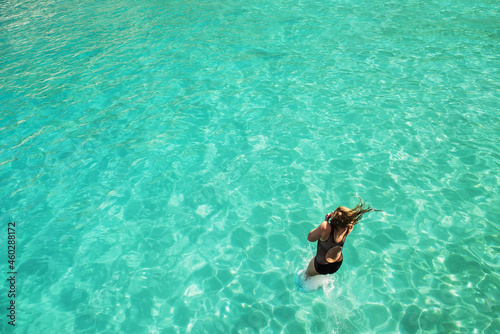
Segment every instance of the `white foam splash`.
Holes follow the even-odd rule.
[[[310,292],[320,289],[318,288],[322,288],[326,291],[329,291],[330,287],[329,286],[332,281],[329,275],[319,275],[307,278],[305,278],[305,269],[299,271],[296,275],[295,280],[296,285],[298,290],[304,292]]]

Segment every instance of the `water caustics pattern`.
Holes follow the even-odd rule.
[[[17,333],[494,333],[500,329],[499,227],[500,105],[500,14],[498,1],[292,0],[8,1],[0,1],[0,219],[3,231],[8,221],[17,221]],[[347,239],[342,268],[319,290],[305,294],[295,289],[294,274],[306,266],[316,247],[306,241],[307,233],[338,205],[352,206],[357,203],[356,195],[384,212],[368,214]],[[4,318],[0,323],[0,332],[13,332]],[[1,248],[4,255],[7,233],[1,232]],[[7,274],[7,260],[0,260],[0,271]]]

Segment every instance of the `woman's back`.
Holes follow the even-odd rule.
[[[330,234],[327,240],[323,241],[319,239],[317,244],[317,248],[316,259],[321,264],[333,263],[341,260],[342,254],[342,249],[345,242],[347,236],[352,230],[352,228],[339,228],[334,225],[335,224],[329,223],[331,229]]]

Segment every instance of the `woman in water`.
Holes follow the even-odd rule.
[[[363,203],[360,198],[360,203],[351,209],[341,206],[331,213],[327,214],[324,221],[316,228],[309,233],[307,238],[309,242],[317,242],[317,249],[316,256],[311,260],[305,273],[305,279],[318,275],[334,274],[341,266],[343,259],[342,251],[346,238],[365,213],[372,211],[378,211]]]

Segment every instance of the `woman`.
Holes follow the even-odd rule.
[[[341,206],[331,213],[327,214],[324,221],[315,229],[310,232],[307,238],[309,242],[314,242],[318,240],[316,256],[311,260],[305,273],[305,279],[318,275],[334,274],[341,266],[343,259],[342,249],[347,237],[365,213],[372,211],[378,211],[364,204],[360,198],[360,203],[351,209]]]

